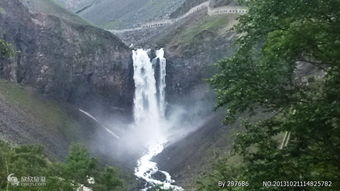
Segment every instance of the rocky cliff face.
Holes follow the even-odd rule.
[[[199,89],[199,92],[203,92],[202,87],[207,90],[207,79],[211,77],[215,72],[214,63],[223,58],[232,54],[233,50],[232,44],[235,36],[235,33],[230,29],[235,23],[236,15],[224,15],[211,17],[207,16],[204,10],[193,15],[184,21],[173,25],[163,30],[151,39],[148,43],[158,47],[165,47],[166,52],[166,56],[168,60],[167,93],[170,102],[176,102],[177,98],[182,98],[194,93]]]
[[[0,65],[0,77],[23,84],[28,84],[38,89],[46,95],[88,108],[95,106],[103,106],[105,109],[113,111],[117,109],[127,111],[131,109],[134,88],[132,76],[133,71],[132,66],[131,51],[117,37],[106,31],[73,20],[69,20],[41,12],[33,12],[19,0],[2,0],[0,3],[0,38],[12,43],[17,52],[15,58],[8,60],[1,60]]]

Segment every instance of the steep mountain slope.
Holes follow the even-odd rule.
[[[0,77],[23,84],[28,84],[40,90],[43,94],[81,106],[84,108],[102,108],[108,111],[114,112],[116,110],[130,112],[133,93],[132,67],[131,50],[127,47],[116,37],[110,33],[78,21],[80,18],[64,11],[60,12],[55,8],[56,4],[48,4],[48,1],[41,1],[31,0],[23,2],[19,0],[4,0],[0,2],[0,6],[3,11],[0,12],[0,38],[4,39],[12,44],[17,52],[15,58],[0,61]],[[51,7],[57,14],[53,14],[47,7]],[[58,15],[67,15],[68,19],[64,19]],[[28,8],[26,4],[35,5]]]
[[[37,143],[45,145],[48,153],[54,158],[61,159],[64,155],[70,143],[75,142],[82,142],[88,146],[90,150],[110,163],[117,162],[115,155],[118,152],[106,152],[110,150],[114,150],[112,144],[115,139],[90,117],[79,111],[79,108],[97,116],[103,113],[111,117],[115,114],[122,114],[126,118],[130,118],[134,90],[131,50],[112,34],[101,29],[88,25],[78,17],[60,8],[55,8],[56,4],[48,4],[48,1],[42,1],[2,0],[0,4],[0,38],[10,43],[16,52],[14,57],[0,59],[0,78],[11,82],[1,81],[0,88],[1,101],[0,116],[1,138],[14,143]],[[56,12],[48,12],[50,6]],[[125,166],[129,162],[123,161]]]
[[[194,7],[200,4],[201,3],[208,1],[206,0],[185,0],[182,5],[179,6],[175,11],[171,13],[170,17],[173,18],[175,18],[185,14],[187,12],[193,7]]]
[[[80,17],[66,10],[60,6],[56,4],[53,0],[19,0],[33,13],[41,13],[55,16],[74,23],[84,24],[88,24],[87,22]]]
[[[70,10],[78,14],[78,15],[94,24],[103,28],[113,29],[114,28],[126,28],[131,27],[138,24],[154,20],[158,20],[162,18],[166,18],[182,4],[184,0],[118,0],[83,0],[79,1],[65,0],[56,0],[62,3]]]
[[[118,29],[135,27],[147,22],[170,18],[176,18],[186,13],[193,7],[205,2],[209,1],[210,7],[216,7],[230,5],[238,5],[234,0],[156,0],[158,1],[152,0],[55,0],[55,1],[71,11],[77,14],[86,20],[100,27],[107,29]]]
[[[87,140],[94,134],[99,133],[101,130],[98,125],[89,120],[86,116],[81,115],[76,109],[71,106],[64,103],[55,101],[45,98],[37,93],[33,88],[21,86],[15,83],[2,80],[0,80],[0,139],[10,141],[11,143],[22,144],[42,144],[45,148],[48,155],[54,159],[61,159],[66,154],[69,144],[76,142],[85,144],[89,143]]]
[[[44,152],[50,161],[59,161],[64,160],[69,150],[71,144],[80,144],[85,146],[101,163],[115,165],[122,173],[122,177],[124,181],[124,190],[128,190],[135,184],[133,175],[128,161],[123,161],[117,157],[117,151],[113,152],[117,140],[104,129],[102,125],[97,123],[86,115],[73,106],[69,104],[44,97],[32,87],[28,86],[23,86],[13,82],[9,82],[4,80],[0,80],[0,140],[8,142],[11,144],[38,144],[44,146]]]
[[[213,64],[220,59],[232,54],[233,48],[231,45],[235,37],[235,33],[232,31],[232,27],[236,22],[237,15],[226,15],[208,16],[204,10],[193,15],[184,21],[177,23],[162,30],[156,35],[152,37],[145,43],[155,47],[165,47],[168,61],[170,62],[168,72],[169,70],[167,91],[170,101],[176,99],[176,97],[182,97],[189,94],[197,88],[200,88],[208,82],[205,80],[214,74],[214,70]]]
[[[131,50],[112,34],[89,25],[80,18],[59,7],[55,4],[50,4],[46,1],[1,0],[0,5],[0,38],[10,43],[16,52],[14,57],[0,59],[0,139],[5,140],[13,144],[38,144],[43,145],[50,160],[63,160],[71,143],[80,143],[86,146],[91,153],[106,164],[113,164],[123,169],[130,184],[124,188],[133,187],[134,183],[132,178],[131,161],[117,157],[121,153],[116,150],[117,140],[105,128],[79,109],[82,109],[96,116],[102,113],[112,116],[118,113],[122,113],[129,119],[134,89],[132,77],[132,71]],[[132,156],[133,166],[136,160]]]
[[[182,186],[188,191],[195,190],[196,186],[196,180],[197,176],[211,167],[213,163],[219,156],[228,151],[231,145],[233,128],[226,128],[222,123],[223,115],[221,111],[217,114],[212,113],[209,117],[207,121],[194,132],[188,136],[176,143],[171,145],[155,159],[159,164],[159,168],[165,170],[171,174],[176,181],[176,183]]]
[[[99,0],[56,0],[56,4],[57,3],[69,10],[71,10],[73,12],[77,12],[87,8],[91,6]]]

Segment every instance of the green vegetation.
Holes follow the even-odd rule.
[[[0,58],[5,58],[9,57],[14,56],[15,53],[13,47],[12,48],[11,44],[8,43],[1,39],[0,40]],[[1,7],[0,12],[1,14],[1,10],[3,10]]]
[[[49,161],[43,153],[43,150],[41,146],[34,145],[12,146],[0,140],[0,191],[48,191],[73,191],[81,185],[83,185],[97,191],[110,191],[121,190],[122,181],[119,178],[117,170],[112,167],[100,167],[96,159],[92,158],[86,150],[82,146],[76,145],[71,146],[70,151],[65,161],[61,163],[53,162]],[[20,182],[19,185],[13,185],[6,180],[10,174]],[[25,180],[25,177],[33,177],[33,180]],[[95,181],[88,181],[93,177]],[[25,185],[25,183],[29,183],[31,185]]]
[[[117,27],[123,24],[122,23],[120,20],[115,19],[111,21],[102,25],[100,25],[104,28],[109,29]]]
[[[88,22],[84,20],[80,17],[78,15],[74,14],[63,8],[59,5],[53,0],[29,0],[30,6],[29,6],[31,10],[32,10],[35,12],[45,13],[46,14],[56,16],[66,20],[77,24],[90,25],[89,22]]]
[[[236,28],[241,37],[237,41],[238,48],[234,56],[224,59],[218,63],[219,73],[212,78],[211,82],[217,93],[218,106],[227,108],[226,123],[232,122],[239,113],[252,113],[263,109],[273,113],[271,118],[255,122],[244,122],[242,131],[237,134],[233,148],[229,155],[217,163],[215,168],[199,182],[199,190],[206,191],[224,190],[247,191],[259,191],[263,190],[278,191],[292,190],[319,191],[325,190],[334,191],[340,190],[340,87],[340,21],[339,13],[340,7],[340,0],[323,1],[315,0],[288,0],[284,1],[276,0],[245,1],[249,9],[249,13],[241,17]],[[332,181],[332,186],[282,187],[263,187],[263,181],[286,181]],[[218,181],[229,181],[246,181],[249,185],[245,187],[240,186],[219,188]],[[308,66],[315,69],[311,72],[303,71]],[[298,74],[297,69],[303,70]],[[237,162],[233,161],[236,156]]]
[[[63,132],[70,140],[73,140],[73,137],[77,137],[81,128],[79,128],[79,124],[74,120],[62,109],[57,101],[50,100],[43,97],[34,92],[34,90],[27,87],[24,87],[15,83],[9,82],[4,80],[0,80],[0,95],[4,97],[6,101],[14,107],[18,108],[28,116],[39,124],[43,125],[47,128],[51,128],[51,130],[55,130]]]
[[[201,21],[195,25],[191,27],[188,27],[179,35],[180,41],[190,43],[188,42],[193,42],[195,41],[194,37],[204,31],[217,32],[222,29],[228,26],[228,25],[233,19],[233,18],[223,15],[225,16],[218,16],[206,17]]]
[[[0,14],[4,14],[2,15],[6,14],[5,8],[4,10],[1,6],[0,8]]]

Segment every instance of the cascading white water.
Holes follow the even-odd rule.
[[[160,59],[159,60],[159,66],[160,70],[159,79],[159,105],[160,113],[163,118],[165,117],[165,113],[166,103],[165,98],[166,80],[166,60],[164,56],[164,50],[162,49],[156,51],[156,58]]]
[[[155,120],[159,120],[159,114],[157,102],[157,93],[155,76],[154,69],[147,52],[141,49],[136,50],[138,51],[133,51],[134,73],[135,90],[134,105],[134,119],[137,124],[144,122],[146,118],[152,118]]]
[[[167,123],[165,117],[166,102],[165,99],[165,90],[166,84],[165,80],[166,72],[166,60],[164,57],[164,50],[162,49],[156,51],[156,55],[159,60],[160,70],[158,87],[157,88],[155,74],[155,67],[151,61],[146,50],[140,49],[133,51],[134,78],[135,86],[134,109],[135,128],[140,128],[147,134],[145,142],[148,151],[138,161],[135,170],[135,175],[139,178],[145,180],[147,183],[143,190],[147,190],[154,185],[162,185],[162,188],[167,189],[171,188],[176,191],[184,190],[180,187],[172,185],[174,182],[168,172],[158,170],[157,163],[150,160],[162,152],[167,141],[167,138],[164,132],[167,127]],[[152,177],[157,173],[162,173],[166,180],[158,180]]]

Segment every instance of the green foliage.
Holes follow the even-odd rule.
[[[179,41],[183,41],[185,43],[192,43],[196,42],[195,40],[195,36],[203,32],[204,31],[217,32],[221,31],[225,32],[223,29],[227,26],[232,22],[234,18],[233,17],[229,15],[228,16],[222,15],[224,16],[217,16],[207,17],[199,21],[199,22],[192,26],[186,26],[186,28],[180,34],[176,34],[179,36]]]
[[[8,43],[3,40],[0,39],[0,58],[5,58],[9,57],[14,56],[14,51],[11,45],[11,44]]]
[[[77,182],[82,184],[86,184],[87,183],[87,179],[86,175],[91,177],[95,176],[96,170],[96,161],[95,159],[90,157],[89,153],[87,153],[86,149],[82,147],[79,145],[72,145],[70,149],[69,155],[66,159],[65,165],[63,165],[63,171],[62,175],[68,179],[73,179]]]
[[[112,167],[107,167],[103,168],[99,166],[96,160],[92,158],[85,148],[78,145],[71,146],[70,151],[65,162],[61,163],[54,163],[48,160],[44,154],[42,146],[30,146],[26,145],[14,147],[0,140],[0,190],[19,191],[49,191],[53,190],[68,191],[72,191],[79,187],[79,185],[84,185],[99,191],[108,191],[121,190],[121,182],[117,170]],[[41,186],[25,186],[21,185],[17,186],[13,186],[7,182],[7,176],[12,173],[21,181],[21,177],[46,177],[46,184]],[[91,183],[87,180],[93,177],[95,181]]]
[[[276,0],[259,0],[257,1],[245,1],[249,8],[249,13],[241,17],[236,28],[241,37],[237,41],[238,49],[233,57],[224,59],[218,63],[219,73],[212,78],[211,82],[217,92],[218,106],[227,108],[227,122],[232,121],[239,112],[255,112],[260,108],[265,109],[274,113],[272,117],[266,120],[243,124],[244,130],[236,136],[233,150],[227,158],[220,161],[209,175],[199,183],[200,189],[205,191],[216,190],[218,181],[234,180],[250,182],[248,187],[226,187],[219,190],[245,190],[250,191],[273,190],[340,190],[340,91],[339,87],[340,81],[340,27],[340,1],[336,0],[323,1],[315,0],[288,0],[284,1]],[[332,187],[263,187],[261,182],[269,180],[290,180],[303,181],[324,180],[333,181]],[[297,73],[298,63],[303,66],[310,65],[315,67],[317,71],[311,74]],[[237,165],[230,163],[230,158],[241,157]],[[282,135],[289,134],[287,144],[282,144]]]
[[[98,175],[96,180],[97,184],[94,186],[94,190],[111,191],[116,190],[120,190],[120,189],[122,186],[122,181],[118,178],[117,171],[117,170],[112,167],[106,167],[103,171],[103,172]]]
[[[90,24],[79,16],[63,8],[54,0],[29,0],[30,5],[31,4],[30,8],[37,12],[55,16],[59,18],[61,18],[65,20],[76,24],[89,25],[91,25]]]

